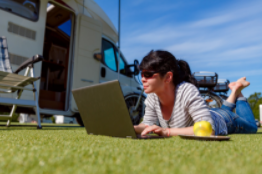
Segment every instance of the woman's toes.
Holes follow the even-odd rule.
[[[243,81],[242,84],[245,88],[246,87],[250,85],[250,82],[246,81]]]
[[[246,81],[246,77],[242,77],[237,80],[238,81]]]

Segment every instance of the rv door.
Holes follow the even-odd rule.
[[[86,16],[82,14],[77,15],[76,29],[75,46],[73,75],[73,82],[72,89],[74,89],[86,86],[97,84],[99,83],[100,65],[100,61],[94,59],[93,55],[96,53],[101,52],[102,28],[100,22],[92,18]],[[74,100],[73,96],[71,96],[72,100],[71,107],[72,107],[72,111],[77,112],[78,110]]]

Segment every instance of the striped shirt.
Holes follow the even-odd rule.
[[[142,123],[148,125],[152,125],[160,123],[161,127],[165,128],[169,127],[170,128],[180,128],[193,126],[195,122],[202,121],[207,121],[212,124],[212,129],[216,132],[220,132],[217,130],[214,122],[212,118],[215,115],[215,118],[218,118],[216,114],[211,114],[208,108],[200,94],[198,90],[192,83],[183,82],[176,86],[175,96],[175,100],[173,109],[172,114],[169,120],[164,120],[161,110],[160,103],[158,96],[154,93],[148,94],[145,103],[146,107],[145,108],[145,113],[144,118]],[[219,129],[219,126],[216,127]]]

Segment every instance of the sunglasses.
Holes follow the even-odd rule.
[[[152,77],[155,73],[158,73],[162,71],[142,71],[141,74],[142,77],[148,78]]]

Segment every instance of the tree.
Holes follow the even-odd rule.
[[[256,93],[256,91],[253,95],[252,93],[248,98],[248,102],[252,110],[256,120],[257,118],[258,120],[260,119],[259,116],[260,118],[259,113],[260,115],[259,110],[259,105],[262,105],[262,97],[261,93]]]

